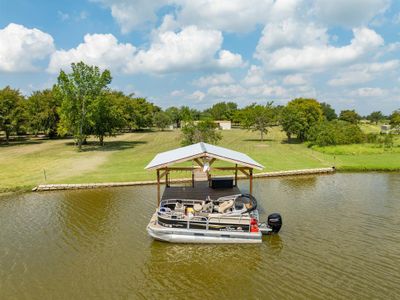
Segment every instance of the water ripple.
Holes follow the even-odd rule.
[[[264,237],[262,245],[190,245],[168,244],[154,241],[147,235],[145,228],[155,208],[156,189],[152,186],[96,190],[12,195],[0,200],[0,299],[147,299],[151,298],[184,299],[400,299],[400,293],[400,189],[400,174],[370,173],[255,180],[254,189],[259,200],[261,217],[265,220],[269,212],[278,211],[283,214],[284,226],[279,235]]]

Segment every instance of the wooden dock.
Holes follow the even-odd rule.
[[[153,185],[158,183],[155,179],[151,181],[145,181],[123,182],[97,183],[70,184],[42,184],[37,186],[32,189],[32,191],[50,191],[61,190],[84,189],[104,188],[111,187],[136,186],[141,185]],[[271,177],[294,176],[304,175],[325,174],[330,174],[335,172],[337,170],[333,167],[328,168],[324,168],[310,169],[297,170],[281,171],[274,172],[256,173],[253,176],[256,178]],[[190,182],[193,178],[183,178],[181,179],[176,179],[170,180],[171,183],[186,182]],[[243,179],[246,177],[238,175],[238,179]],[[224,193],[226,194],[226,190]]]
[[[195,199],[200,200],[205,199],[209,196],[210,198],[214,200],[220,197],[228,195],[240,194],[241,192],[238,187],[228,188],[221,189],[221,188],[216,189],[210,188],[207,181],[196,181],[194,187],[192,185],[184,186],[174,186],[166,187],[162,196],[161,200],[168,199]]]

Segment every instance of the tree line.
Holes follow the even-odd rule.
[[[98,67],[79,62],[71,65],[71,73],[61,71],[53,88],[34,92],[28,97],[24,97],[19,90],[8,86],[0,90],[0,131],[4,132],[5,142],[8,143],[12,135],[36,135],[43,134],[51,138],[69,136],[73,136],[80,149],[90,135],[97,137],[101,146],[104,142],[104,138],[118,133],[141,130],[153,127],[163,130],[171,125],[178,128],[182,127],[183,137],[182,144],[190,144],[200,140],[217,143],[221,138],[221,134],[216,131],[216,125],[212,120],[228,120],[237,126],[259,132],[261,141],[272,126],[281,126],[290,142],[294,137],[301,142],[308,141],[320,145],[346,144],[363,142],[366,138],[357,124],[364,119],[376,124],[384,120],[395,128],[400,128],[400,110],[396,110],[389,116],[384,116],[382,112],[376,111],[365,117],[360,116],[355,110],[342,110],[338,116],[334,110],[328,103],[321,103],[314,99],[296,98],[284,106],[269,102],[265,105],[254,103],[241,109],[235,102],[219,102],[202,111],[185,106],[177,107],[173,106],[163,110],[146,99],[110,89],[112,77],[108,70],[101,71]]]

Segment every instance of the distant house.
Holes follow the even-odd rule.
[[[213,121],[218,125],[221,130],[231,130],[231,121],[221,120],[217,120],[219,121]]]
[[[218,121],[213,121],[217,126],[220,130],[231,130],[232,128],[232,126],[231,121],[223,120],[216,120]],[[183,121],[181,123],[181,127],[185,126],[188,123]],[[197,124],[201,121],[193,121],[194,124]]]
[[[389,134],[391,131],[391,126],[389,125],[381,125],[381,133],[384,134]]]

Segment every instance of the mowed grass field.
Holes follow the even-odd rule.
[[[169,150],[180,146],[180,130],[164,131],[129,133],[106,139],[105,147],[99,147],[94,139],[89,141],[82,151],[78,152],[71,139],[47,140],[35,139],[9,145],[0,145],[0,191],[28,190],[39,184],[50,183],[89,183],[135,181],[155,179],[155,173],[143,169],[157,153]],[[259,141],[259,133],[238,129],[227,131],[222,131],[223,138],[218,145],[246,153],[265,166],[265,171],[273,171],[325,167],[334,165],[340,170],[400,170],[400,141],[396,140],[395,147],[388,151],[373,145],[351,145],[313,149],[304,144],[286,143],[285,135],[277,126],[270,130],[264,142]],[[190,174],[182,172],[172,176],[189,177]]]

